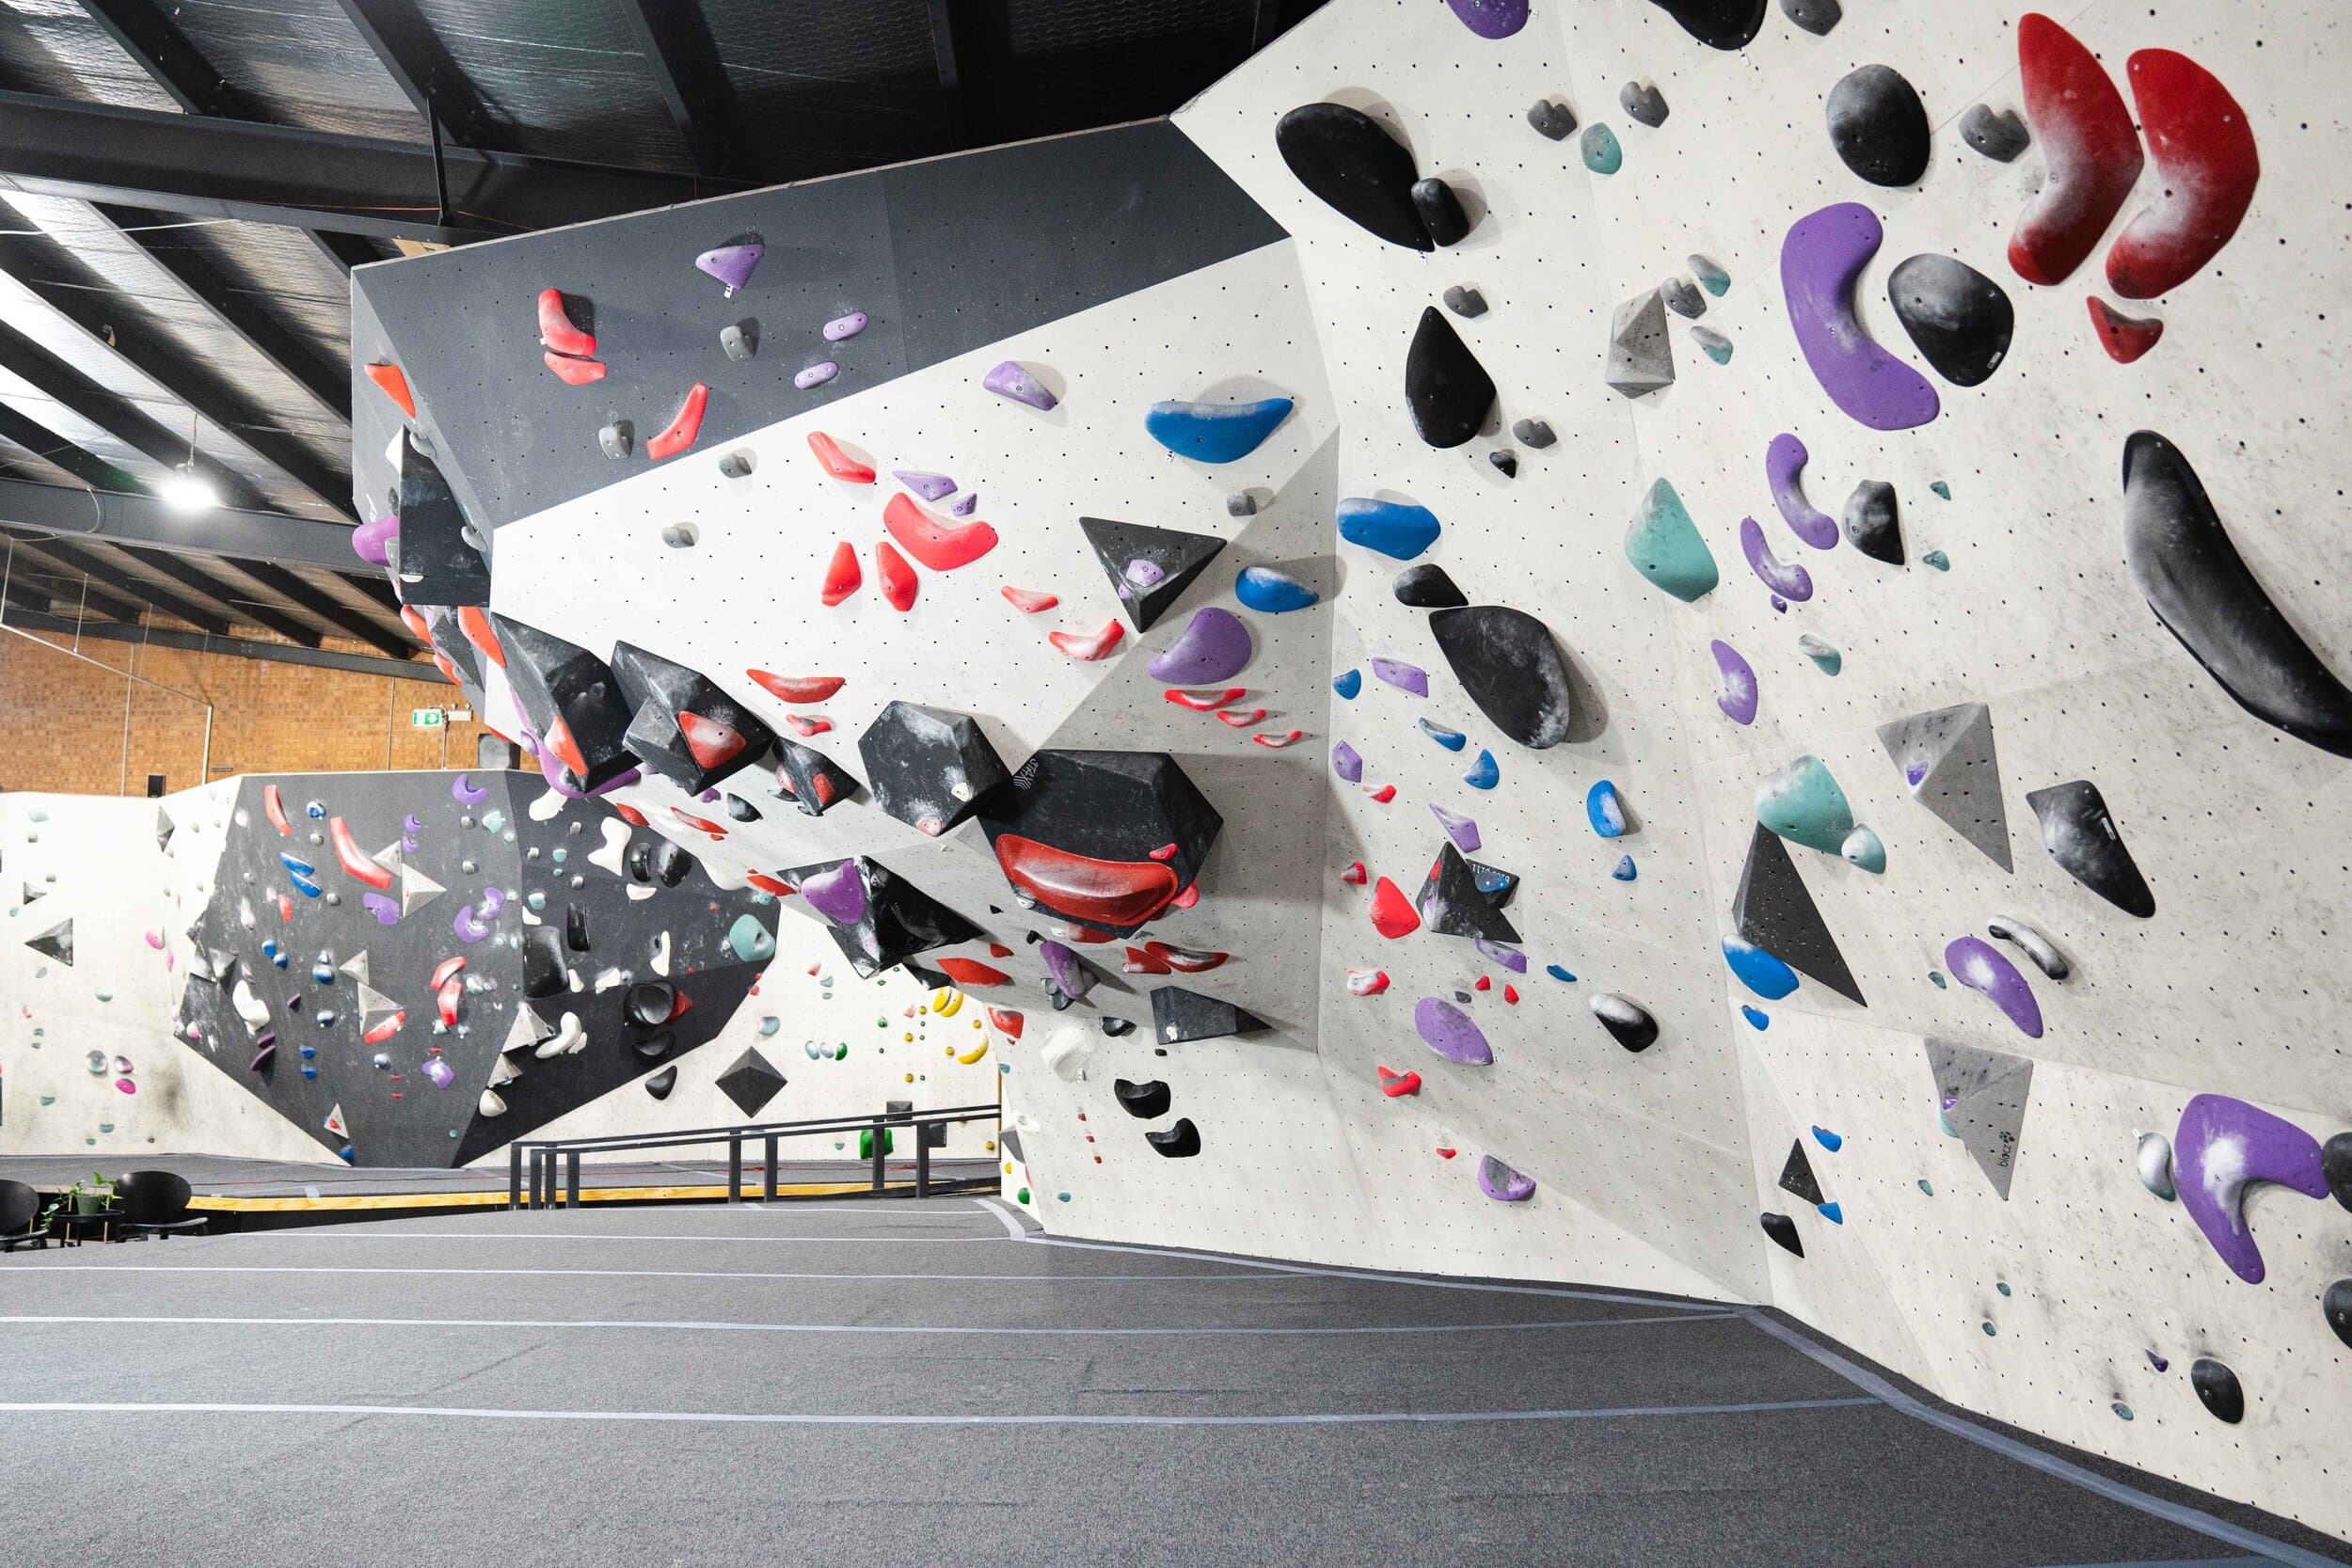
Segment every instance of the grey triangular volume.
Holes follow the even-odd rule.
[[[159,807],[157,813],[155,833],[158,850],[167,850],[175,831],[175,825],[165,811]]]
[[[1915,799],[2005,870],[2013,869],[1991,713],[1988,705],[1977,702],[1892,721],[1878,727],[1879,737],[1904,777]]]
[[[1924,1044],[1947,1120],[2003,1200],[2008,1199],[2034,1069],[2033,1059],[1930,1037]]]
[[[1826,1200],[1801,1140],[1792,1140],[1790,1151],[1777,1183],[1779,1187],[1818,1207]]]
[[[70,918],[25,941],[25,945],[70,967],[74,963],[73,921]]]
[[[1079,519],[1084,532],[1137,631],[1149,630],[1221,551],[1227,541],[1215,536],[1084,516]]]
[[[1739,935],[1858,1005],[1867,1005],[1833,936],[1826,927],[1781,838],[1757,823],[1732,911]]]

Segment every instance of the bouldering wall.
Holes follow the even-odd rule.
[[[1390,1267],[1617,1282],[1778,1306],[1972,1409],[2346,1534],[2329,1415],[2352,1389],[2352,1074],[2325,1022],[2343,988],[2352,596],[2328,548],[2344,434],[2325,408],[2349,303],[2329,214],[2352,149],[2327,103],[2346,47],[2314,7],[1946,8],[1727,0],[1594,6],[1332,2],[1193,103],[1152,135],[943,160],[956,205],[896,200],[895,173],[690,206],[358,272],[363,531],[482,713],[540,748],[559,789],[601,793],[708,871],[821,929],[861,977],[902,966],[986,1007],[1006,1104],[1005,1188],[1053,1230]],[[1102,227],[1057,224],[1038,179],[1083,163]],[[971,331],[908,353],[910,325],[970,309]]]

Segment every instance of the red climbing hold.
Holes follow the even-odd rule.
[[[377,361],[363,366],[365,375],[375,385],[411,420],[416,419],[416,408],[412,393],[402,369],[395,363]]]
[[[988,945],[990,955],[994,958],[1008,958],[1013,956],[1013,950],[1007,946],[1000,943],[992,942]]]
[[[797,888],[783,879],[760,872],[749,872],[746,876],[747,882],[755,888],[777,897],[790,896],[797,893]]]
[[[1516,1006],[1519,1000],[1519,994],[1513,984],[1505,983],[1503,990],[1503,999],[1506,1004]]]
[[[823,468],[832,477],[850,483],[870,484],[876,482],[876,472],[872,467],[849,456],[828,434],[811,431],[807,436],[807,443]]]
[[[1003,597],[1024,614],[1035,614],[1056,607],[1060,603],[1057,594],[1003,585],[1000,589]]]
[[[1247,694],[1247,688],[1230,688],[1215,695],[1203,697],[1173,689],[1164,690],[1165,700],[1197,712],[1209,712],[1235,702]]]
[[[2169,49],[2145,49],[2131,55],[2126,69],[2144,135],[2158,172],[2158,199],[2129,221],[2107,254],[2106,272],[2110,285],[2124,298],[2151,299],[2190,279],[2230,241],[2250,203],[2261,171],[2249,117],[2219,81],[2196,61]]]
[[[403,603],[399,611],[400,619],[419,640],[429,644],[432,637],[431,626],[421,613],[412,607]]]
[[[589,770],[584,759],[564,719],[558,717],[551,723],[544,739],[548,751],[580,779],[584,779]]]
[[[1106,621],[1103,627],[1092,633],[1078,634],[1057,629],[1049,633],[1049,641],[1058,650],[1077,660],[1089,662],[1101,660],[1115,650],[1123,638],[1124,626],[1120,620],[1114,618]]]
[[[716,823],[689,813],[674,805],[671,812],[683,822],[697,831],[706,833],[715,841],[722,839],[726,835],[727,829]]]
[[[1351,994],[1361,997],[1381,994],[1389,989],[1391,982],[1387,973],[1376,970],[1367,971],[1351,968],[1347,971],[1346,986]]]
[[[613,800],[609,802],[617,816],[633,826],[645,827],[649,825],[647,819],[642,812],[623,801]]]
[[[329,818],[330,839],[342,869],[354,879],[380,891],[388,890],[393,882],[393,872],[365,853],[354,838],[344,818],[339,816]]]
[[[1167,974],[1172,973],[1170,967],[1143,949],[1130,946],[1125,949],[1125,960],[1122,965],[1122,973],[1133,974]]]
[[[2104,350],[2118,363],[2130,364],[2149,352],[2162,336],[2165,325],[2161,319],[2128,317],[2118,310],[2095,294],[2086,300],[2094,327]]]
[[[786,716],[786,722],[798,736],[807,738],[828,732],[833,728],[831,721],[825,718],[794,714]]]
[[[883,596],[895,610],[904,613],[911,610],[916,599],[919,584],[914,569],[886,540],[875,545],[878,578]]]
[[[502,669],[506,661],[501,645],[485,610],[476,606],[465,606],[458,609],[457,614],[460,630],[475,650],[496,666]]]
[[[2087,47],[2048,16],[2028,12],[2018,23],[2017,39],[2025,109],[2048,163],[2043,184],[2021,215],[2009,247],[2010,264],[2026,281],[2046,286],[2062,282],[2087,258],[2133,189],[2145,159],[2129,112],[2106,71]]]
[[[708,389],[706,384],[697,381],[689,391],[678,413],[669,426],[647,441],[646,451],[650,458],[659,461],[687,450],[697,438],[708,398]]]
[[[1220,708],[1215,713],[1217,720],[1230,727],[1240,728],[1262,721],[1266,716],[1266,710],[1261,706],[1243,712],[1235,709]]]
[[[1269,749],[1283,749],[1295,744],[1304,737],[1304,731],[1295,728],[1279,736],[1266,733],[1255,733],[1249,737],[1252,743]]]
[[[602,361],[570,357],[548,352],[543,354],[543,361],[548,370],[567,385],[580,386],[601,380],[607,373],[608,368]]]
[[[1160,941],[1148,941],[1144,946],[1151,956],[1179,973],[1191,974],[1206,973],[1220,967],[1230,959],[1231,955],[1221,951],[1183,949]]]
[[[1196,880],[1168,901],[1168,908],[1178,910],[1189,910],[1197,905],[1200,896],[1200,884]]]
[[[1009,983],[1011,977],[1006,973],[987,964],[964,958],[946,958],[938,960],[938,968],[959,986],[966,988],[982,988]]]
[[[1181,847],[1171,841],[1148,852],[1151,859],[1164,863],[1170,862],[1179,851]]]
[[[806,705],[823,702],[838,691],[845,683],[844,677],[833,675],[786,676],[756,669],[749,669],[745,673],[758,686],[780,700],[790,704]],[[849,558],[854,567],[854,552]]]
[[[444,959],[432,972],[429,985],[437,990],[452,977],[466,967],[468,961],[463,955],[456,955]]]
[[[537,310],[539,338],[544,347],[558,354],[579,356],[593,356],[596,349],[596,337],[580,329],[571,320],[562,292],[551,287],[542,290],[537,297]]]
[[[1131,927],[1141,924],[1168,904],[1178,892],[1178,876],[1169,866],[1154,862],[1110,861],[1081,855],[1015,834],[1003,833],[994,842],[995,856],[1009,883],[1054,910],[1073,919],[1105,927]]]
[[[1345,883],[1352,885],[1363,885],[1368,879],[1367,869],[1363,862],[1357,861],[1342,873],[1341,879]]]
[[[1025,1022],[1025,1015],[1019,1011],[991,1007],[986,1009],[987,1017],[992,1024],[1009,1038],[1016,1039],[1022,1037]]]
[[[680,710],[675,717],[682,736],[691,755],[706,773],[721,768],[744,750],[748,740],[741,733],[730,725],[690,711]]]
[[[1421,921],[1411,903],[1392,880],[1384,875],[1377,882],[1375,888],[1370,912],[1372,924],[1382,936],[1392,940],[1404,937],[1420,927]]]
[[[968,564],[993,549],[999,537],[991,525],[978,520],[960,525],[945,525],[930,517],[912,498],[902,492],[894,495],[884,508],[883,523],[890,535],[914,559],[931,571],[947,572]]]
[[[1393,800],[1398,790],[1393,784],[1385,784],[1375,789],[1367,790],[1368,795],[1376,803],[1386,804]]]
[[[437,668],[451,684],[463,687],[464,681],[453,661],[445,655],[437,650],[433,654],[433,661]]]
[[[1416,1095],[1422,1086],[1422,1080],[1418,1071],[1409,1071],[1400,1074],[1379,1065],[1376,1069],[1381,1092],[1390,1099]]]
[[[1071,944],[1105,944],[1117,940],[1107,932],[1099,931],[1081,926],[1072,926],[1067,927],[1057,928],[1057,936]]]
[[[1482,974],[1473,984],[1473,989],[1481,992],[1491,990],[1491,978]]]
[[[849,542],[841,541],[837,545],[827,570],[820,595],[822,603],[828,607],[835,606],[856,592],[862,584],[863,577],[854,549]]]
[[[1447,1160],[1452,1160],[1456,1156],[1457,1150],[1454,1147],[1436,1146],[1435,1152],[1440,1157]]]
[[[285,811],[278,786],[273,783],[263,785],[262,796],[265,816],[281,836],[292,836],[292,827]]]

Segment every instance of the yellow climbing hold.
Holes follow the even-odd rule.
[[[941,988],[931,993],[929,1002],[930,1012],[942,1017],[953,1016],[961,1007],[964,999],[963,992],[954,988]]]
[[[958,1062],[966,1065],[977,1063],[986,1055],[990,1045],[984,1036],[973,1049],[965,1053],[954,1053],[950,1047],[950,1052]]]

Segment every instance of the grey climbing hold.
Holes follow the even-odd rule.
[[[1613,320],[1605,379],[1610,388],[1629,398],[1639,397],[1673,385],[1675,374],[1664,305],[1661,291],[1654,288],[1619,306]]]
[[[1230,494],[1225,503],[1229,515],[1239,517],[1254,515],[1258,509],[1258,503],[1254,496],[1248,491]]]
[[[1548,99],[1540,99],[1527,110],[1526,118],[1531,126],[1547,138],[1555,141],[1564,140],[1577,130],[1578,120],[1571,108]]]
[[[1497,395],[1493,381],[1437,307],[1426,307],[1423,311],[1407,352],[1405,381],[1406,401],[1418,435],[1431,448],[1446,449],[1462,445],[1476,436],[1485,425]]]
[[[1733,354],[1733,342],[1724,334],[1705,326],[1694,326],[1690,329],[1691,339],[1714,364],[1721,365],[1728,363]]]
[[[1899,527],[1897,493],[1890,483],[1866,479],[1858,483],[1844,504],[1843,526],[1846,536],[1862,553],[1886,563],[1899,566],[1904,563],[1904,550]]]
[[[1780,837],[1759,823],[1756,828],[1733,907],[1733,924],[1740,937],[1859,1005],[1867,1005]]]
[[[1553,445],[1557,438],[1551,427],[1543,420],[1524,418],[1513,422],[1512,429],[1513,436],[1523,445],[1534,450],[1544,450]]]
[[[1802,29],[1817,36],[1825,36],[1835,28],[1843,18],[1839,0],[1780,0],[1781,9],[1790,22]]]
[[[1705,255],[1693,253],[1686,258],[1686,265],[1707,293],[1722,298],[1728,291],[1731,280],[1726,271]]]
[[[2177,1182],[2170,1142],[2163,1133],[2152,1132],[2141,1135],[2137,1141],[2135,1156],[2136,1171],[2144,1187],[2153,1195],[2167,1202],[2178,1201]]]
[[[2030,1097],[2033,1059],[1931,1037],[1924,1044],[1938,1095],[1947,1105],[1946,1119],[2004,1201],[2009,1197],[2024,1117]]]
[[[609,459],[623,460],[630,455],[633,445],[633,421],[614,418],[608,420],[598,431],[598,446]]]
[[[2232,1369],[2216,1359],[2201,1356],[2192,1364],[2190,1370],[2191,1385],[2199,1400],[2217,1419],[2228,1424],[2236,1424],[2244,1418],[2246,1406],[2242,1386]]]
[[[1597,993],[1590,1001],[1591,1010],[1621,1046],[1629,1053],[1640,1053],[1658,1040],[1660,1031],[1656,1019],[1646,1008],[1619,993]]]
[[[1393,583],[1394,595],[1399,603],[1414,608],[1434,610],[1462,607],[1469,602],[1442,567],[1431,562],[1421,562],[1408,567],[1398,575]]]
[[[1987,930],[1994,939],[2010,942],[2020,948],[2047,977],[2055,981],[2063,981],[2072,972],[2067,959],[2043,933],[2026,922],[2011,915],[1994,915],[1988,920]]]
[[[1959,130],[1965,143],[1983,157],[2005,164],[2012,161],[2029,145],[2030,135],[2022,119],[2015,110],[1994,111],[1979,102],[1964,111],[1959,123]]]
[[[1886,285],[1890,304],[1908,336],[1939,375],[1960,387],[1975,387],[1990,377],[2007,356],[2014,327],[2014,309],[2006,293],[1990,277],[1952,257],[1922,253],[1909,258],[1890,271]]]
[[[2156,909],[2153,895],[2122,841],[2097,786],[2089,780],[2076,780],[2027,793],[2026,799],[2039,822],[2045,848],[2061,868],[2112,904],[2139,918],[2151,918]]]
[[[2013,870],[1991,714],[1988,705],[1979,702],[1902,718],[1878,726],[1877,734],[1916,800],[2004,869]]]
[[[1470,222],[1453,188],[1441,179],[1428,178],[1416,182],[1410,188],[1411,200],[1431,241],[1439,247],[1454,245],[1467,236],[1470,229]]]
[[[1629,117],[1640,123],[1654,128],[1663,123],[1670,111],[1662,93],[1654,84],[1645,85],[1628,80],[1621,87],[1619,95],[1620,105]]]
[[[1476,288],[1456,284],[1446,289],[1441,297],[1447,309],[1466,319],[1474,319],[1486,313],[1488,307],[1481,293]]]
[[[736,361],[747,361],[755,356],[758,344],[759,325],[755,318],[746,318],[722,328],[720,341],[728,359]]]
[[[1706,310],[1706,296],[1694,284],[1678,276],[1671,276],[1661,284],[1661,295],[1668,309],[1686,318],[1696,319],[1704,315]]]
[[[1760,1226],[1768,1237],[1787,1251],[1799,1258],[1804,1257],[1804,1248],[1793,1221],[1786,1214],[1767,1212],[1759,1215]]]
[[[1853,173],[1877,186],[1898,187],[1913,184],[1926,172],[1931,153],[1931,129],[1927,112],[1912,84],[1891,67],[1876,63],[1856,69],[1839,81],[1827,97],[1825,111],[1830,135],[1838,156]]]

